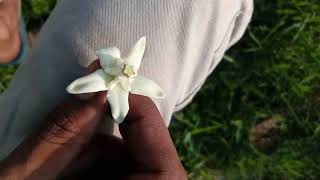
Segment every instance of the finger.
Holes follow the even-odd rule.
[[[128,150],[122,139],[113,136],[102,134],[100,134],[95,136],[92,140],[86,147],[71,164],[69,164],[62,174],[63,177],[80,177],[84,174],[92,174],[92,169],[98,169],[104,173],[108,169],[108,173],[116,172],[121,171],[121,173],[128,171],[130,168],[130,164],[131,160],[129,155]],[[71,179],[79,179],[77,178],[68,178]]]
[[[99,60],[96,60],[92,62],[89,66],[86,71],[86,74],[88,74],[92,73],[97,70],[101,68],[101,66]]]
[[[83,101],[72,98],[68,100],[59,106],[49,115],[48,120],[50,122],[49,126],[40,132],[29,138],[23,143],[9,156],[8,161],[4,167],[10,172],[22,172],[21,176],[27,179],[54,179],[80,152],[80,151],[93,135],[97,126],[100,122],[105,111],[106,96],[106,92],[101,92],[88,101]]]
[[[120,126],[120,131],[122,136],[124,140],[127,144],[131,154],[135,161],[145,167],[148,167],[156,171],[162,171],[166,172],[172,170],[183,169],[177,154],[176,150],[172,141],[168,130],[157,108],[154,104],[149,98],[137,95],[130,95],[129,100],[130,110],[124,122]]]

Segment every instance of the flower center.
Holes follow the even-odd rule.
[[[125,64],[123,70],[122,69],[123,74],[129,78],[136,76],[137,73],[135,71],[133,66]]]

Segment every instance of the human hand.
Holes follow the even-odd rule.
[[[131,94],[129,100],[131,109],[124,123],[120,125],[120,131],[123,139],[105,135],[96,135],[97,128],[103,119],[103,115],[110,110],[105,104],[107,101],[105,92],[100,92],[86,101],[80,100],[73,97],[69,99],[56,108],[47,119],[50,123],[40,130],[40,133],[35,133],[25,140],[2,164],[0,170],[0,179],[45,179],[47,180],[62,177],[73,179],[103,178],[110,179],[118,179],[122,178],[131,179],[187,179],[186,174],[179,160],[178,156],[166,127],[157,108],[149,98]]]
[[[174,180],[187,179],[186,173],[179,159],[167,128],[164,123],[156,107],[150,99],[142,96],[133,95],[129,97],[130,105],[130,111],[125,121],[120,126],[120,131],[123,139],[105,135],[97,135],[91,143],[87,156],[82,158],[81,163],[77,162],[73,163],[68,170],[66,177],[72,177],[76,179],[86,178],[99,179],[104,176],[108,179],[139,179],[148,180],[167,179]],[[79,175],[79,169],[81,173]]]

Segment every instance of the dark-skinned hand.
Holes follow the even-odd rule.
[[[145,180],[170,179],[174,180],[187,179],[186,173],[181,163],[169,133],[157,108],[150,98],[134,95],[129,96],[130,111],[124,122],[120,126],[120,132],[123,139],[118,138],[110,135],[97,134],[97,130],[104,119],[104,114],[110,114],[110,108],[107,103],[106,92],[99,92],[87,100],[81,100],[75,97],[71,97],[58,106],[48,117],[45,125],[27,138],[9,156],[0,166],[0,179],[9,180],[13,180],[28,179],[32,180],[71,179],[131,179],[136,180],[141,179]],[[98,64],[97,61],[91,65],[91,71],[97,68]]]

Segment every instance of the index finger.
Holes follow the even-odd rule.
[[[129,98],[130,109],[126,119],[120,126],[120,131],[122,136],[124,140],[127,144],[131,153],[132,157],[138,163],[153,170],[165,171],[170,170],[183,169],[182,165],[178,157],[178,155],[171,138],[168,130],[157,108],[153,102],[149,98],[137,95],[130,95]]]

